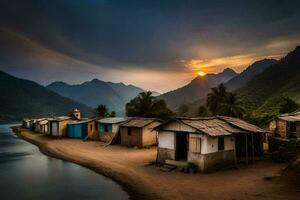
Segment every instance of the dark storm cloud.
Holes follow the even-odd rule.
[[[222,53],[216,52],[223,55],[235,53],[242,50],[256,48],[271,38],[285,34],[299,33],[299,14],[297,1],[276,1],[250,2],[208,1],[94,1],[20,1],[13,3],[15,1],[3,1],[1,7],[1,24],[7,27],[12,27],[49,47],[78,58],[99,64],[110,64],[114,63],[126,65],[136,65],[148,67],[152,65],[166,66],[179,59],[186,59],[199,56],[199,52],[195,52],[193,48],[200,45],[216,48],[222,47]]]
[[[248,55],[253,59],[257,57],[283,53],[286,49],[293,45],[300,36],[300,21],[299,1],[199,1],[144,1],[74,0],[53,0],[49,1],[43,0],[22,0],[18,1],[10,0],[1,0],[0,5],[0,27],[16,34],[21,35],[51,51],[76,59],[85,63],[110,69],[139,69],[165,71],[183,71],[188,70],[182,64],[191,60],[207,60],[220,59],[226,61],[227,57]],[[4,51],[7,44],[0,47],[0,51]]]

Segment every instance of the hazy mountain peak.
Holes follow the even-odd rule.
[[[109,109],[117,112],[117,114],[122,115],[125,113],[125,104],[135,97],[141,92],[144,91],[140,88],[132,85],[128,85],[128,86],[121,82],[120,83],[106,82],[96,78],[92,80],[84,82],[85,83],[75,85],[53,84],[48,85],[47,88],[61,95],[75,100],[89,106],[94,107],[98,106],[100,104],[105,104]]]
[[[294,50],[288,53],[284,58],[279,61],[284,62],[291,62],[289,61],[300,63],[300,58],[299,60],[300,54],[300,46],[297,46]]]
[[[68,85],[69,87],[69,84],[62,81],[56,81],[51,83],[47,86],[56,85]]]
[[[191,102],[199,98],[205,97],[212,87],[214,87],[219,84],[221,83],[225,83],[226,82],[232,78],[237,75],[237,73],[231,69],[227,68],[220,73],[216,74],[208,74],[204,76],[198,76],[193,79],[190,83],[182,87],[172,91],[166,93],[159,96],[159,98],[166,100],[167,104],[169,105],[171,109],[175,109],[179,106],[183,104]]]
[[[56,93],[51,91],[44,87],[32,81],[27,80],[14,77],[4,72],[0,71],[0,85],[1,95],[0,102],[1,100],[0,109],[0,120],[11,121],[20,120],[25,117],[33,117],[50,116],[51,114],[60,115],[64,115],[68,113],[71,109],[75,108],[79,108],[83,113],[88,115],[92,113],[92,109],[84,105],[67,98],[63,97]],[[60,82],[64,84],[66,83]],[[16,98],[16,94],[18,95]]]
[[[255,76],[261,73],[267,69],[269,67],[274,64],[278,62],[277,60],[273,59],[263,59],[258,61],[257,61],[252,64],[249,66],[241,73],[231,79],[225,84],[228,89],[230,90],[234,90],[244,86],[247,82],[248,82]]]
[[[232,74],[236,75],[237,74],[233,69],[229,68],[225,68],[221,73]]]

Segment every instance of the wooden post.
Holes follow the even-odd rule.
[[[159,144],[158,135],[158,131],[156,131],[156,138],[157,148],[156,161],[156,165],[158,163],[158,159],[159,149]]]
[[[245,134],[246,136],[246,146],[245,144],[246,148],[246,163],[248,166],[248,139],[247,134]]]
[[[234,149],[234,156],[235,164],[237,167],[237,158],[236,145],[237,147],[236,142],[236,138],[234,137],[235,148]]]
[[[254,164],[254,141],[253,132],[252,135],[252,161]]]

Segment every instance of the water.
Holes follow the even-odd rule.
[[[16,199],[29,200],[41,199],[46,200],[63,199],[82,200],[86,199],[117,200],[122,200],[129,199],[128,195],[121,187],[111,180],[90,170],[75,164],[48,157],[40,153],[37,147],[15,136],[9,127],[12,125],[0,125],[0,199],[4,200],[8,199],[12,200]]]

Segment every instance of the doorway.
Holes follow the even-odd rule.
[[[188,134],[180,132],[177,132],[176,135],[176,160],[185,160],[186,162],[187,158],[187,156],[188,148],[187,150],[188,144]]]

